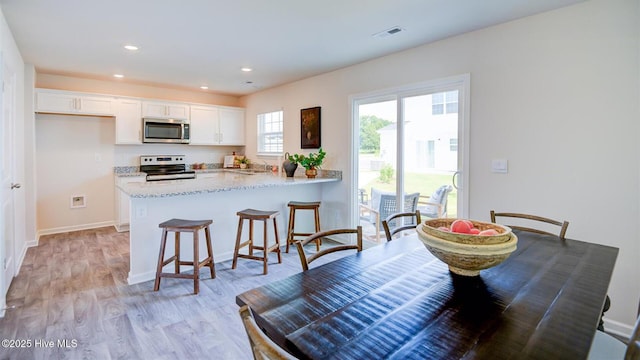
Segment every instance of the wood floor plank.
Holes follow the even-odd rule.
[[[111,228],[99,228],[68,233],[42,236],[39,245],[28,249],[20,272],[11,284],[7,297],[9,309],[0,321],[0,336],[7,339],[24,339],[54,341],[75,340],[78,346],[30,349],[0,349],[0,359],[181,359],[186,358],[249,359],[253,356],[234,300],[237,294],[302,271],[297,252],[282,253],[283,262],[278,264],[275,255],[269,260],[269,275],[262,275],[262,262],[240,259],[236,270],[231,270],[231,260],[216,264],[216,279],[211,279],[207,269],[201,269],[200,295],[193,295],[193,280],[163,278],[159,292],[153,292],[153,281],[132,285],[127,284],[129,268],[129,246],[128,233],[119,233]]]

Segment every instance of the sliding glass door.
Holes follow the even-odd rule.
[[[463,217],[466,213],[465,202],[466,194],[462,185],[465,172],[465,159],[467,119],[465,112],[468,101],[468,75],[446,81],[397,89],[388,92],[358,96],[352,99],[354,119],[354,155],[356,167],[354,171],[354,182],[358,207],[357,212],[357,223],[363,226],[366,240],[379,241],[384,238],[381,223],[390,213],[420,210],[423,218],[450,217]]]

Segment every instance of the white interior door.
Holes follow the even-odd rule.
[[[0,272],[0,309],[4,309],[6,305],[6,294],[15,274],[15,261],[14,216],[14,191],[20,186],[13,183],[14,169],[14,104],[15,89],[14,84],[15,76],[0,59],[3,71],[1,75],[0,84],[2,84],[2,101],[0,105],[0,137],[2,141],[0,148],[1,155],[0,168],[0,207],[1,211],[0,222]],[[0,315],[4,315],[4,310],[0,310]]]

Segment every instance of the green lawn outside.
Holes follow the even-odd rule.
[[[415,173],[407,173],[405,176],[405,190],[407,193],[420,192],[421,195],[430,195],[439,187],[447,184],[451,184],[452,174],[437,174]],[[387,191],[395,191],[395,178],[389,183],[382,183],[377,176],[374,180],[370,181],[363,186],[362,187],[369,196],[368,197],[370,200],[371,187]],[[452,192],[449,193],[448,200],[448,212],[447,217],[453,218],[457,217],[457,190],[454,188]]]

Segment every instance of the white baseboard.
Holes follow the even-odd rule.
[[[38,243],[40,237],[44,235],[56,234],[76,231],[92,229],[103,227],[114,226],[114,221],[107,221],[103,222],[93,223],[87,224],[75,225],[62,227],[45,229],[38,230],[37,237],[38,235]]]
[[[629,325],[615,321],[604,318],[604,327],[606,332],[609,333],[624,337],[628,339],[631,335],[633,330],[633,325]]]

